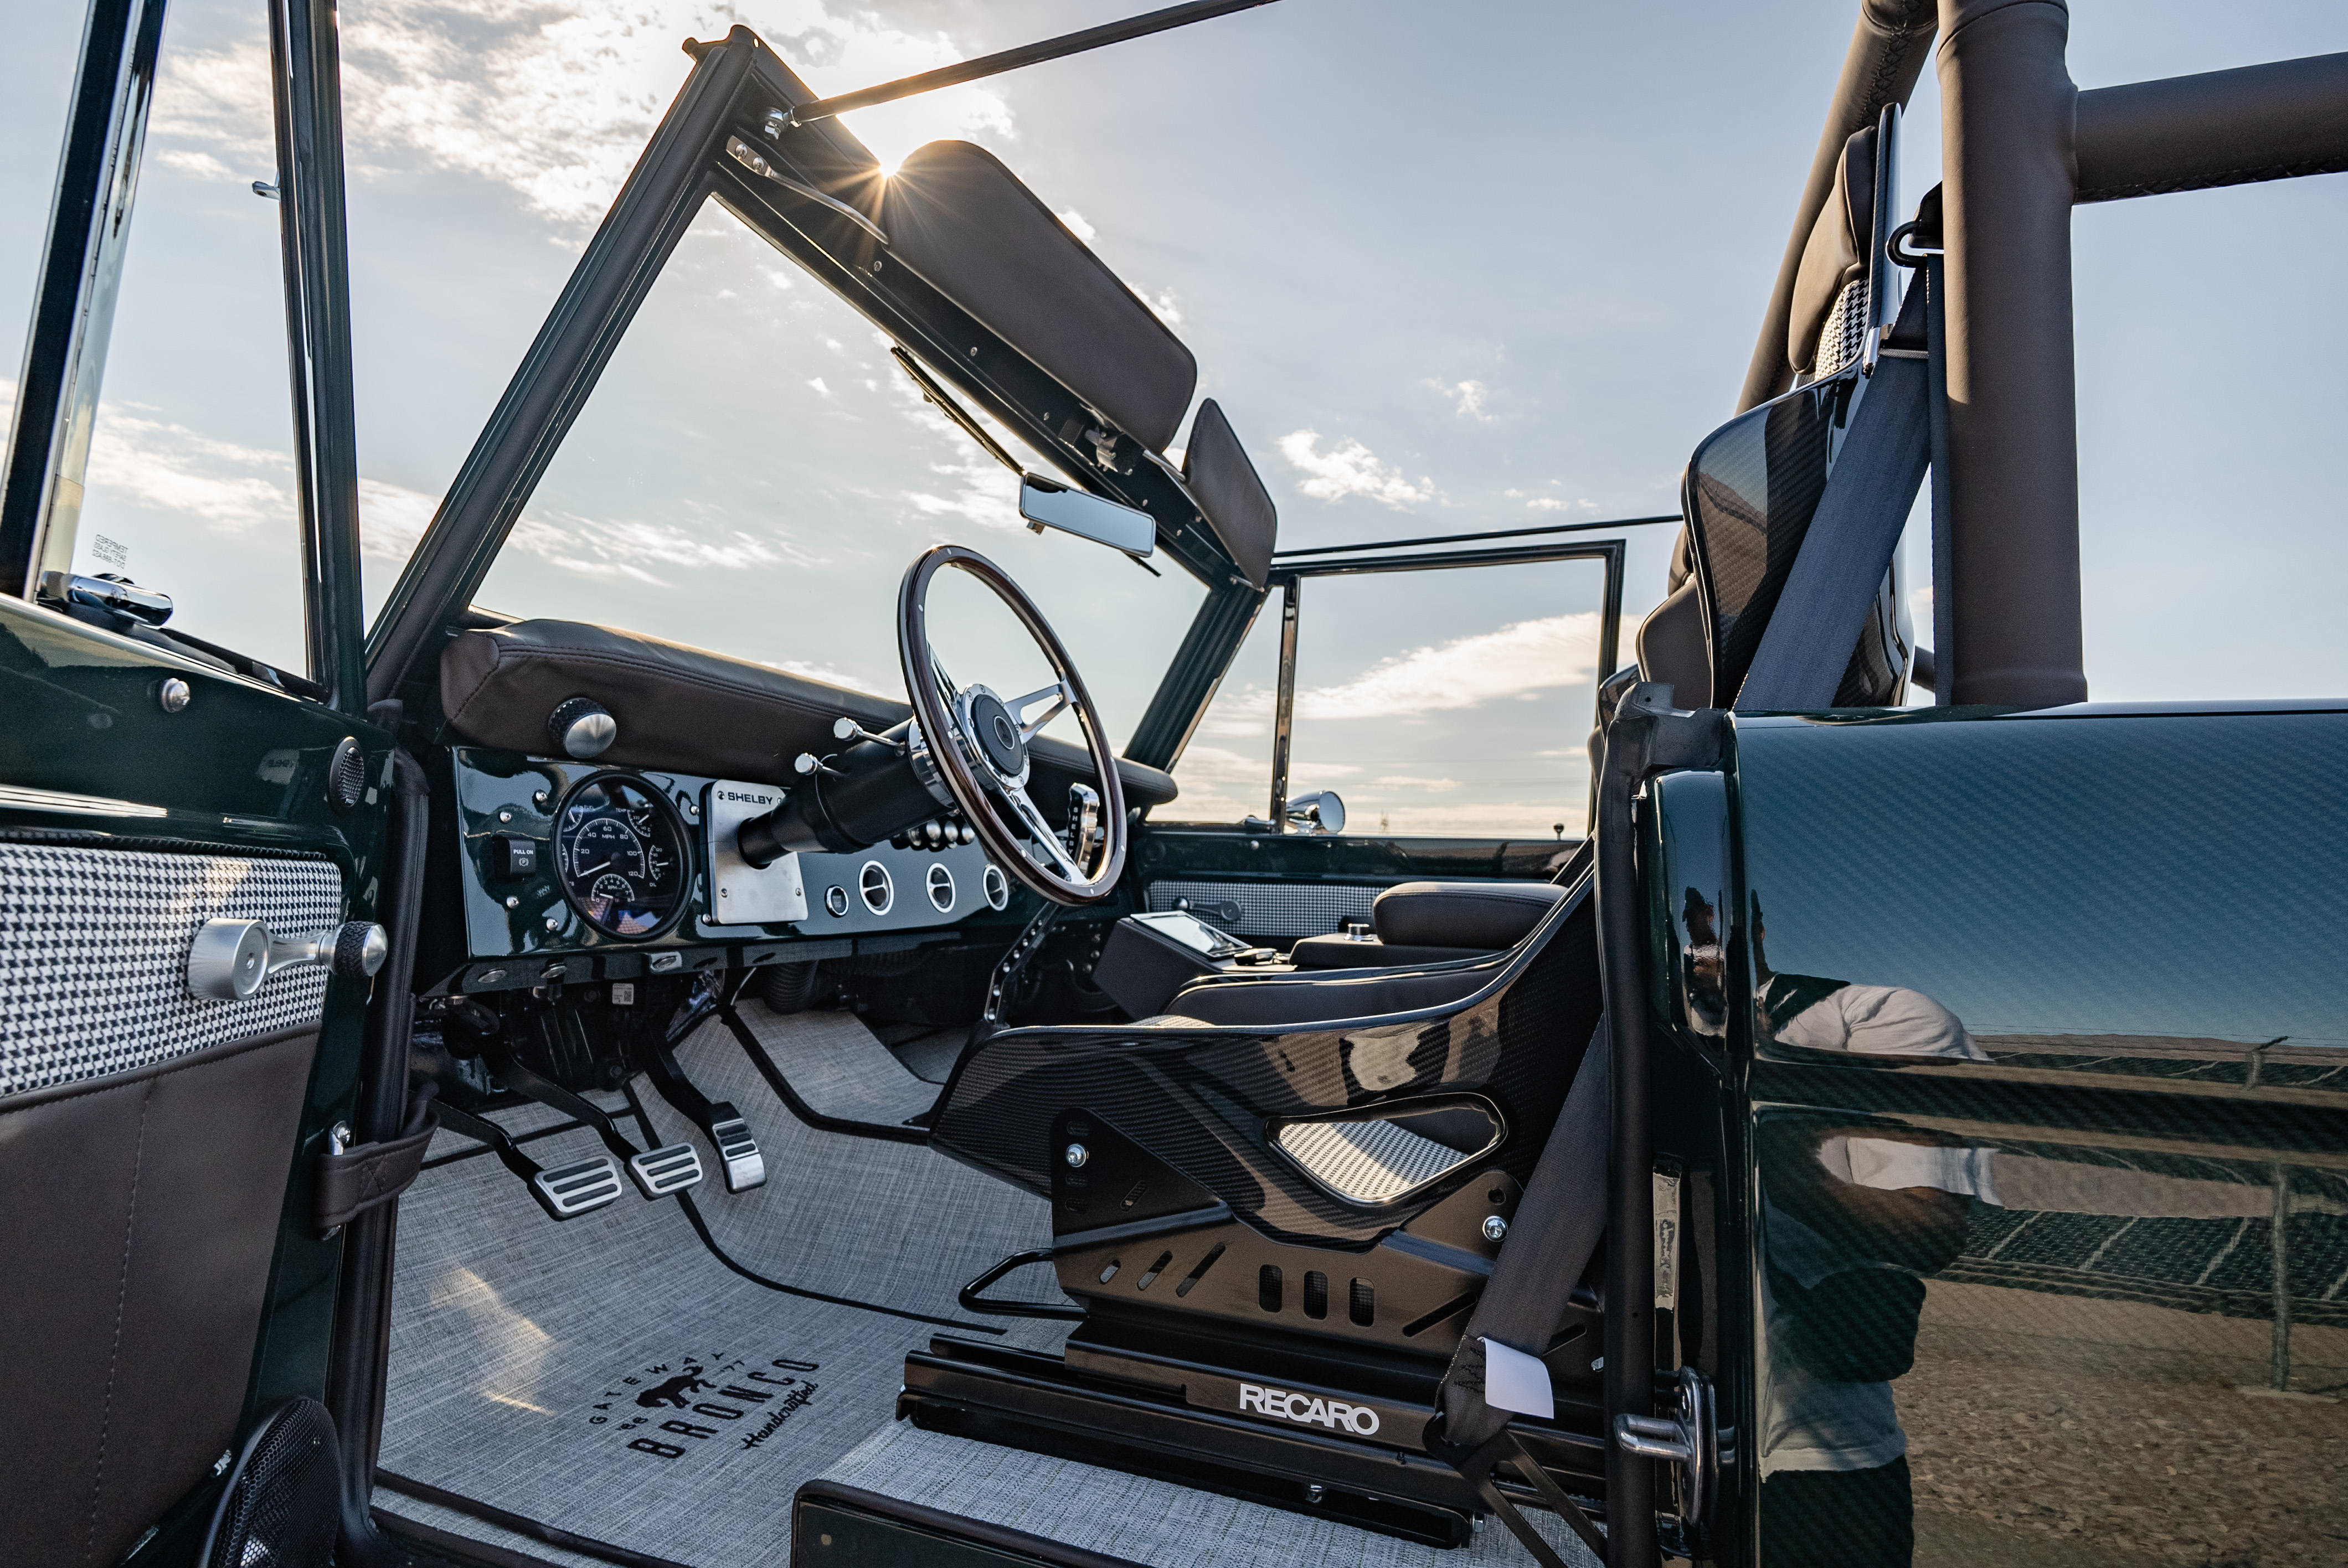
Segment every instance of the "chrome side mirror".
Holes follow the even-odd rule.
[[[1155,525],[1148,514],[1032,474],[1022,475],[1019,509],[1033,532],[1049,527],[1113,547],[1138,559],[1154,553]]]
[[[1290,830],[1311,834],[1341,834],[1347,819],[1343,799],[1334,791],[1323,791],[1288,800],[1283,809],[1284,820]]]

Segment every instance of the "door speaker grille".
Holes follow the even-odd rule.
[[[325,1409],[314,1399],[296,1399],[279,1408],[252,1436],[232,1473],[199,1561],[208,1568],[324,1568],[335,1546],[339,1504],[339,1454],[335,1427]]]

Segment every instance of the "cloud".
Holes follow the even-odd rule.
[[[823,378],[819,376],[808,379],[807,384],[823,397],[831,398],[833,395]]]
[[[100,405],[85,478],[91,492],[107,492],[157,509],[198,518],[218,530],[240,534],[262,523],[291,523],[296,514],[290,454],[211,438],[186,426],[154,417],[144,405]]]
[[[659,588],[677,586],[653,569],[667,567],[683,575],[709,570],[741,570],[794,562],[811,563],[814,558],[779,540],[762,539],[740,530],[695,531],[668,524],[633,519],[606,521],[562,512],[526,513],[510,532],[506,548],[524,551],[561,569],[592,578],[623,579]]]
[[[1535,497],[1527,501],[1528,509],[1538,511],[1560,511],[1570,509],[1570,503],[1562,499],[1555,497]]]
[[[438,498],[384,481],[362,477],[358,485],[362,553],[366,556],[403,564],[413,552],[438,507]]]
[[[355,179],[371,178],[422,164],[470,173],[510,187],[533,211],[565,226],[589,225],[602,216],[691,68],[678,41],[721,36],[738,17],[734,5],[700,0],[376,0],[344,13],[340,36],[349,160]],[[275,167],[265,35],[257,26],[248,38],[219,49],[167,51],[152,121],[158,156],[192,172],[267,178]],[[970,53],[946,34],[908,31],[841,0],[769,0],[747,19],[819,92],[849,90],[955,61]],[[1011,114],[998,91],[969,83],[841,118],[890,169],[918,144],[940,138],[1015,134]]]
[[[1316,719],[1383,718],[1469,707],[1498,699],[1531,697],[1547,689],[1587,682],[1594,679],[1599,617],[1593,610],[1509,623],[1495,630],[1425,647],[1383,661],[1353,680],[1336,685],[1300,690],[1295,700],[1300,716]]]
[[[1278,447],[1290,463],[1307,476],[1296,486],[1301,494],[1334,502],[1357,494],[1397,509],[1435,499],[1438,493],[1430,478],[1423,477],[1414,484],[1396,467],[1379,459],[1356,438],[1347,437],[1336,443],[1325,453],[1319,450],[1320,435],[1312,429],[1302,429],[1279,437]]]
[[[1080,213],[1072,209],[1054,214],[1064,226],[1079,240],[1089,246],[1097,237],[1097,230]]]
[[[1451,384],[1431,379],[1425,384],[1454,403],[1456,416],[1483,423],[1495,423],[1495,416],[1484,411],[1489,389],[1478,380],[1465,380]]]
[[[1375,786],[1387,788],[1405,788],[1420,789],[1437,794],[1446,793],[1462,787],[1460,781],[1447,778],[1427,778],[1411,775],[1383,775],[1369,781]]]
[[[1184,319],[1176,296],[1170,289],[1159,291],[1154,294],[1144,289],[1137,288],[1136,292],[1169,329],[1181,327]]]

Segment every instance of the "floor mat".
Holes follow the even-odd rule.
[[[909,1421],[892,1421],[829,1469],[823,1479],[1019,1530],[1153,1568],[1476,1568],[1531,1563],[1530,1554],[1496,1522],[1487,1522],[1465,1549],[1446,1550],[1165,1482],[917,1429]],[[1597,1561],[1562,1522],[1545,1512],[1529,1511],[1526,1515],[1569,1564],[1597,1568]]]
[[[776,1015],[758,1001],[744,1001],[738,1013],[804,1102],[825,1116],[897,1126],[932,1108],[939,1087],[913,1074],[853,1013],[821,1009]],[[721,1022],[712,1021],[702,1030],[729,1033]]]
[[[960,1287],[1011,1253],[1050,1245],[1049,1204],[924,1147],[819,1132],[800,1122],[778,1100],[725,1024],[712,1020],[679,1049],[679,1061],[705,1095],[735,1103],[759,1140],[769,1176],[766,1188],[728,1195],[714,1178],[688,1195],[716,1245],[740,1266],[760,1276],[899,1309],[967,1318],[955,1305]],[[831,1044],[853,1062],[831,1081],[918,1083],[850,1014],[772,1015],[754,1002],[741,1013],[766,1042],[781,1042],[793,1064],[784,1069],[803,1098],[812,1097],[800,1074]],[[1048,1268],[1030,1267],[1004,1281],[996,1293],[1015,1299],[1062,1301]],[[664,1143],[695,1137],[687,1122],[655,1096],[640,1096]],[[1022,1320],[997,1318],[991,1325],[1007,1328]],[[780,1067],[785,1052],[768,1045]]]

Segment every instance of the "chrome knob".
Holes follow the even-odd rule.
[[[1064,1157],[1066,1163],[1072,1168],[1080,1168],[1087,1163],[1090,1156],[1087,1149],[1083,1143],[1071,1143],[1065,1149]]]
[[[190,949],[187,970],[190,992],[204,999],[240,1000],[250,999],[271,976],[283,969],[315,965],[326,965],[336,977],[366,979],[379,972],[388,955],[387,933],[379,925],[357,921],[300,938],[275,938],[265,921],[214,917],[201,927]]]
[[[618,740],[617,720],[600,703],[587,696],[574,696],[558,704],[548,717],[548,735],[556,752],[578,760],[590,760],[603,753]]]

